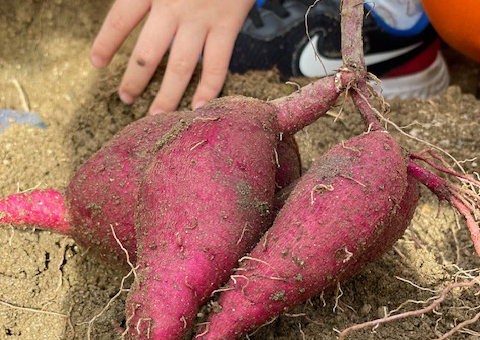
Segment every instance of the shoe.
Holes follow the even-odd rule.
[[[324,0],[317,3],[309,12],[308,21],[310,41],[306,35],[305,14],[313,0],[265,0],[262,6],[252,8],[236,41],[230,64],[230,72],[243,73],[250,70],[269,70],[276,67],[284,79],[294,76],[319,77],[332,74],[343,65],[341,55],[340,0]],[[368,71],[380,78],[383,96],[387,98],[397,97],[404,98],[427,98],[445,89],[450,81],[446,64],[440,52],[440,41],[432,26],[426,20],[422,28],[408,34],[395,35],[374,15],[367,15],[364,21],[363,36],[365,59]],[[316,58],[312,45],[314,46],[323,63]]]

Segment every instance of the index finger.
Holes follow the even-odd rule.
[[[116,0],[108,13],[102,26],[92,46],[91,55],[92,64],[96,67],[103,67],[109,64],[113,56],[130,33],[146,15],[150,8],[151,0]]]

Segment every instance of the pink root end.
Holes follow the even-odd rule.
[[[11,224],[15,226],[30,225],[35,225],[42,229],[53,230],[61,233],[68,234],[70,230],[70,226],[67,219],[66,209],[63,196],[57,191],[49,189],[50,190],[35,190],[29,193],[22,193],[14,194],[0,200],[0,224]]]
[[[480,187],[480,181],[475,180],[475,179],[454,171],[441,166],[439,166],[430,160],[418,154],[411,154],[410,157],[412,159],[417,159],[422,161],[426,163],[435,169],[446,174],[465,180],[472,183],[473,184]],[[425,152],[427,152],[433,157],[441,160],[440,156],[436,155],[429,150]]]
[[[477,208],[474,206],[465,198],[463,193],[456,189],[455,185],[425,169],[413,162],[409,162],[408,167],[408,173],[430,189],[439,199],[448,201],[451,205],[455,207],[458,212],[465,217],[467,226],[470,231],[475,250],[480,257],[480,231],[478,223],[472,215],[472,211],[474,212]]]
[[[480,229],[478,224],[473,217],[470,211],[464,204],[454,197],[453,197],[451,201],[459,213],[460,213],[464,216],[466,220],[466,224],[470,232],[476,253],[480,256]]]
[[[411,175],[427,187],[441,200],[445,200],[450,201],[452,194],[449,187],[448,182],[431,172],[425,169],[417,164],[413,162],[409,162],[408,167],[408,171],[410,175]]]

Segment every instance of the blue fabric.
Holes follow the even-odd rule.
[[[429,24],[429,19],[424,11],[422,15],[416,24],[411,28],[407,30],[402,30],[396,29],[386,23],[380,16],[375,13],[374,9],[370,14],[374,18],[378,25],[382,27],[386,31],[391,34],[395,36],[404,37],[412,36],[418,34],[426,28]]]
[[[404,37],[412,36],[418,34],[426,28],[429,24],[429,20],[424,10],[422,15],[418,21],[414,26],[407,30],[401,30],[394,28],[386,23],[375,11],[375,8],[370,14],[374,18],[378,25],[382,27],[386,31],[391,34],[395,36]],[[256,7],[261,7],[267,0],[256,0]],[[365,6],[367,10],[371,10],[373,6],[367,3],[366,2]]]
[[[47,124],[42,121],[40,117],[36,114],[22,111],[18,110],[6,109],[0,109],[0,134],[2,134],[5,129],[13,123],[20,124],[25,124],[40,128],[46,128]]]

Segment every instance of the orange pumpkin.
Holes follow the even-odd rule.
[[[432,24],[442,39],[452,47],[467,56],[475,60],[480,62],[480,0],[461,0],[457,1],[437,0],[422,0],[423,5],[428,16]]]

